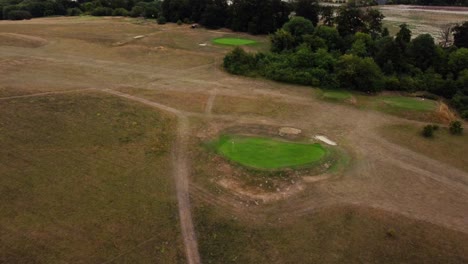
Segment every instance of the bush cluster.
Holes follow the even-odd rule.
[[[436,45],[433,37],[427,33],[413,38],[411,31],[406,24],[402,24],[398,33],[392,37],[382,26],[383,15],[377,10],[364,10],[352,7],[342,7],[334,20],[338,25],[326,25],[314,26],[314,22],[302,17],[293,17],[271,36],[271,51],[254,54],[241,54],[246,65],[232,59],[226,60],[224,66],[228,72],[251,76],[261,76],[274,80],[297,84],[354,90],[369,93],[374,93],[384,90],[412,92],[420,91],[433,98],[443,97],[449,100],[450,104],[457,109],[463,118],[468,118],[468,48],[464,47],[464,41],[455,42],[454,46],[446,48]],[[468,22],[456,27],[455,39],[468,40]],[[240,51],[236,50],[226,57],[239,56]]]
[[[8,12],[7,16],[9,20],[27,20],[32,18],[32,16],[30,12],[22,10],[14,10],[9,12]]]

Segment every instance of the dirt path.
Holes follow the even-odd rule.
[[[61,91],[47,92],[28,94],[24,95],[10,96],[4,97],[0,97],[0,100],[6,100],[17,99],[35,97],[40,97],[52,95],[61,94],[73,93],[86,91],[95,90],[97,90],[92,88],[88,88],[86,89],[67,90]]]
[[[178,123],[177,134],[172,155],[173,168],[174,172],[174,177],[176,185],[176,190],[181,229],[184,242],[187,261],[190,264],[200,264],[201,262],[198,250],[198,245],[191,212],[189,185],[189,160],[187,156],[187,146],[190,133],[189,122],[187,116],[181,111],[171,107],[134,96],[116,91],[107,89],[101,90],[107,93],[144,104],[176,115],[178,119]]]
[[[187,149],[188,139],[190,134],[189,123],[186,116],[179,116],[178,123],[178,130],[176,142],[173,155],[173,164],[175,171],[176,187],[177,191],[179,214],[181,224],[182,234],[185,246],[188,264],[199,264],[201,262],[198,250],[198,245],[191,212],[189,184],[189,160],[187,156]]]
[[[205,114],[210,115],[211,115],[213,106],[217,93],[217,92],[218,91],[214,90],[210,92],[210,96],[206,104],[205,110]]]

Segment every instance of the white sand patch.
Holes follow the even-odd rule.
[[[337,144],[337,143],[331,140],[324,136],[320,135],[316,135],[315,137],[314,135],[314,138],[323,142],[329,145],[336,146]]]
[[[140,39],[146,37],[143,35],[137,35],[139,36],[135,36],[134,39]]]

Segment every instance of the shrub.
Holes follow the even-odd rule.
[[[384,86],[386,90],[391,90],[396,91],[401,90],[400,80],[395,76],[389,76],[384,78]]]
[[[91,15],[94,16],[111,16],[112,14],[112,10],[111,8],[101,7],[97,7],[97,8],[92,11],[91,10]]]
[[[434,127],[431,125],[427,125],[423,128],[422,135],[427,138],[433,137],[434,131]]]
[[[163,24],[167,24],[165,23],[167,22],[165,17],[164,16],[160,16],[157,20],[157,23],[161,25]]]
[[[433,124],[432,127],[434,131],[440,130],[438,129],[440,128],[439,125]]]
[[[32,16],[30,13],[30,12],[22,10],[13,10],[8,13],[7,18],[10,20],[28,20],[32,18]]]
[[[82,13],[81,9],[77,8],[70,8],[68,9],[67,10],[67,15],[70,16],[78,16],[82,14]]]
[[[112,13],[112,16],[128,16],[129,12],[125,9],[123,8],[119,8],[115,9]]]
[[[461,113],[461,117],[465,119],[468,119],[468,110],[463,111]]]
[[[180,20],[178,20],[177,23],[177,25],[182,25],[184,23]]]
[[[391,239],[395,239],[396,237],[396,231],[393,229],[388,229],[386,232],[386,234],[387,238]]]
[[[255,62],[256,60],[254,56],[246,52],[240,47],[236,47],[233,51],[227,54],[224,59],[224,68],[229,72],[233,74],[242,75],[253,75],[253,71],[255,67]]]
[[[139,6],[134,6],[130,12],[130,16],[133,17],[139,17],[143,15],[145,10],[144,9],[143,7]]]
[[[459,121],[454,121],[450,123],[450,125],[449,129],[450,133],[454,135],[458,135],[462,134],[463,130],[462,123]]]

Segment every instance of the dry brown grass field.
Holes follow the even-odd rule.
[[[397,33],[399,30],[399,25],[404,23],[408,24],[409,28],[412,32],[414,36],[427,33],[431,34],[436,40],[440,39],[440,30],[444,25],[465,22],[468,16],[468,12],[466,9],[462,9],[450,11],[445,10],[439,7],[430,7],[417,9],[413,6],[395,5],[389,5],[387,6],[380,7],[380,11],[385,15],[384,24],[389,30],[392,35]]]
[[[384,97],[368,97],[354,94],[344,102],[323,99],[318,89],[230,75],[222,71],[222,58],[231,48],[212,44],[211,39],[223,36],[241,36],[258,40],[260,44],[247,48],[251,51],[268,49],[268,37],[255,37],[223,30],[190,29],[187,25],[157,25],[154,21],[122,18],[58,17],[15,22],[0,21],[0,217],[0,263],[376,263],[468,263],[468,172],[466,156],[467,136],[453,136],[446,132],[447,119],[434,120],[443,127],[428,141],[417,134],[437,110],[423,112],[389,109],[389,105],[380,106]],[[300,141],[315,142],[315,135],[323,135],[336,142],[337,146],[331,147],[337,162],[324,173],[316,174],[314,170],[258,171],[244,168],[217,155],[208,143],[225,133],[271,136],[284,126],[302,129]]]

